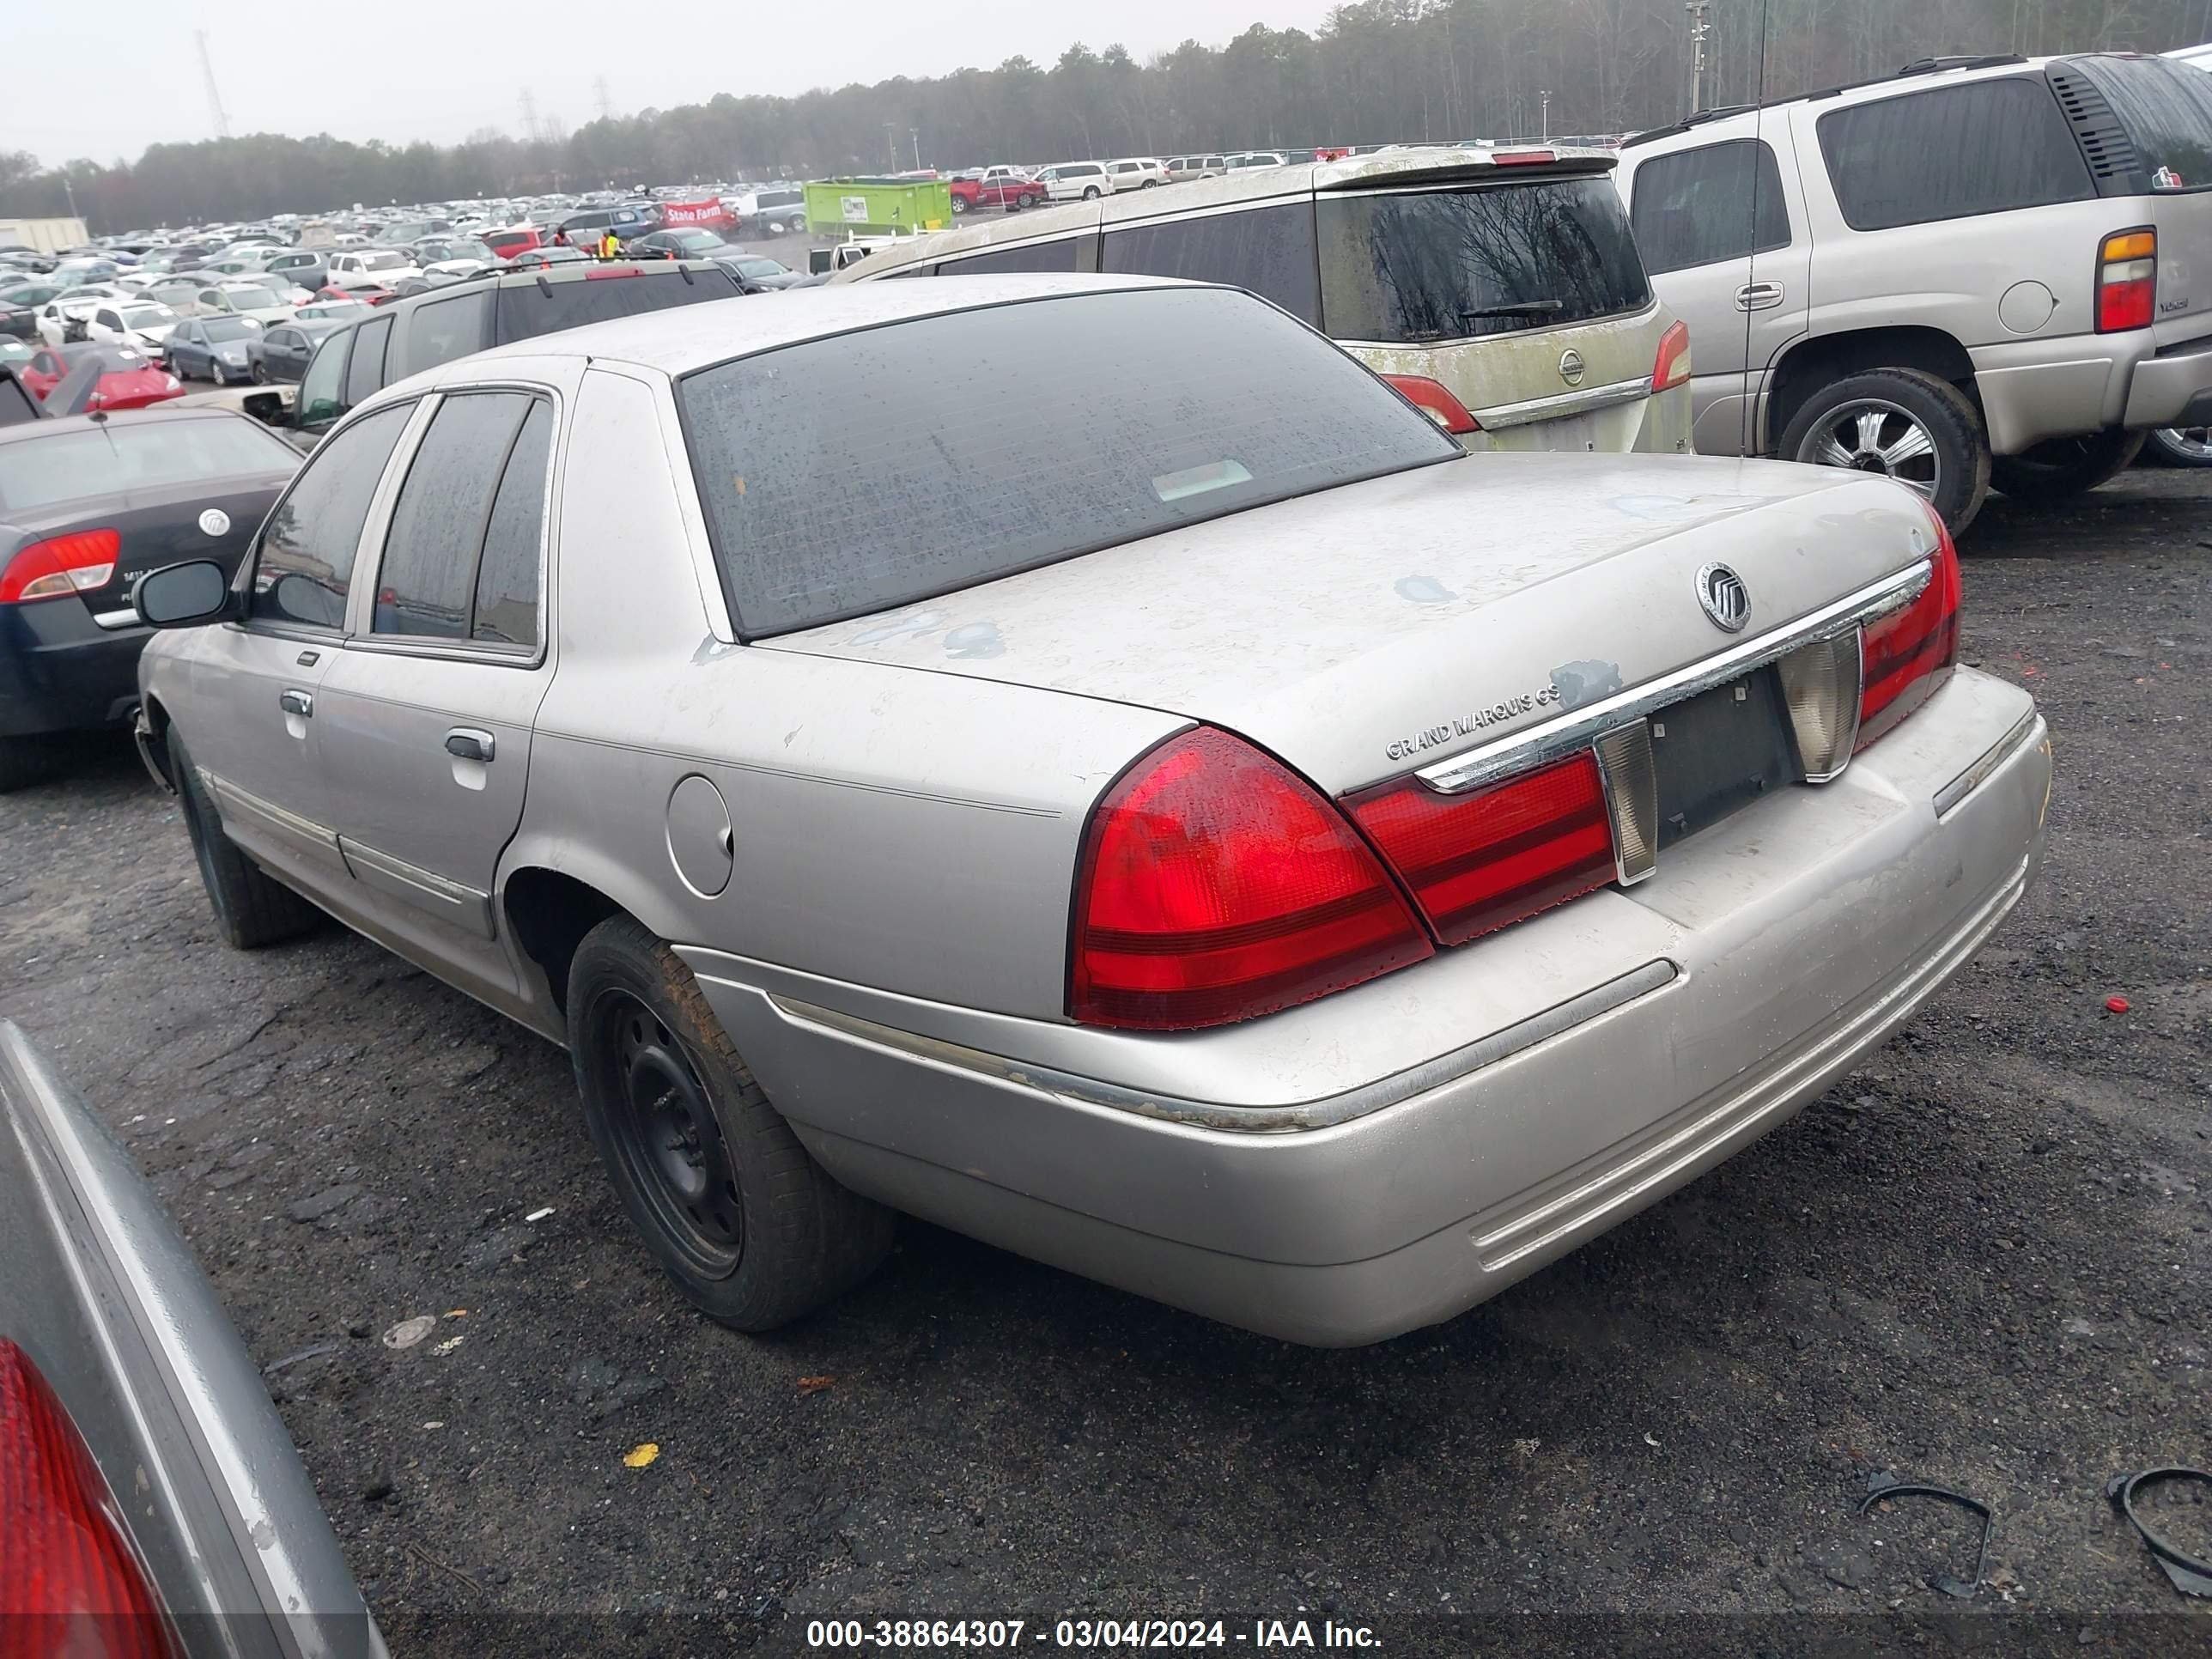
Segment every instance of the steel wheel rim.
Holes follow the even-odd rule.
[[[2212,461],[2212,428],[2198,427],[2187,428],[2164,428],[2160,436],[2168,448],[2197,461]]]
[[[1893,402],[1871,398],[1856,400],[1825,415],[1800,447],[1799,460],[1892,477],[1933,502],[1946,481],[1942,460],[1931,433],[1918,418]]]
[[[744,1219],[735,1164],[708,1094],[679,1042],[643,1000],[628,990],[612,989],[602,994],[593,1011],[594,1048],[605,1118],[615,1156],[664,1236],[692,1271],[705,1278],[725,1279],[735,1271],[744,1254]]]

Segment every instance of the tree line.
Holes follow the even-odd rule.
[[[745,178],[791,177],[1228,149],[1620,133],[1679,118],[1690,106],[1694,12],[1680,0],[1361,0],[1336,7],[1314,33],[1254,24],[1220,48],[1190,40],[1140,63],[1123,46],[1072,45],[1049,66],[1016,56],[994,67],[776,96],[720,94],[706,102],[597,119],[564,136],[516,138],[488,128],[453,147],[268,135],[152,145],[134,161],[79,159],[44,169],[30,154],[0,152],[0,216],[82,213],[96,231],[489,196]],[[2212,38],[2212,0],[1712,0],[1704,11],[1704,105],[1752,101],[1879,76],[1930,54],[2165,49]]]

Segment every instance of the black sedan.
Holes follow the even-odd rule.
[[[27,785],[57,770],[69,752],[63,734],[123,726],[137,700],[137,661],[149,633],[129,605],[132,583],[144,572],[186,559],[210,558],[233,570],[262,518],[297,467],[301,455],[257,422],[225,410],[198,408],[95,414],[0,426],[0,792]]]
[[[58,285],[43,283],[18,284],[0,293],[0,334],[27,339],[34,338],[37,309],[57,298],[62,290]]]
[[[316,345],[328,333],[346,325],[347,318],[317,320],[303,319],[269,327],[252,349],[256,381],[297,383],[303,374]]]

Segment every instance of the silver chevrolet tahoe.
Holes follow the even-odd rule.
[[[1880,81],[1749,109],[1711,112],[1628,142],[1616,174],[1659,297],[1687,322],[1698,348],[1692,392],[1695,446],[1702,453],[1759,453],[1887,473],[1931,499],[1955,533],[1972,520],[1990,484],[2013,496],[2053,499],[2095,487],[2130,463],[2151,428],[2204,426],[2212,407],[2212,79],[2182,62],[2130,53],[2046,58],[1929,58]]]

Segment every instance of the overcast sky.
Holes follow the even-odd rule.
[[[617,114],[702,100],[719,93],[795,93],[817,86],[933,75],[1024,54],[1047,67],[1076,39],[1097,50],[1118,40],[1139,58],[1191,38],[1218,46],[1254,21],[1312,29],[1328,9],[1328,0],[1123,0],[1110,5],[1061,7],[1024,0],[959,0],[947,6],[902,0],[817,0],[817,3],[709,3],[708,0],[368,0],[367,3],[204,4],[167,0],[100,0],[90,4],[0,3],[0,64],[9,67],[0,103],[0,149],[27,149],[50,165],[76,156],[134,159],[149,143],[214,136],[193,35],[204,27],[231,131],[453,143],[486,125],[520,136],[522,91],[572,130],[598,114],[598,76]]]

